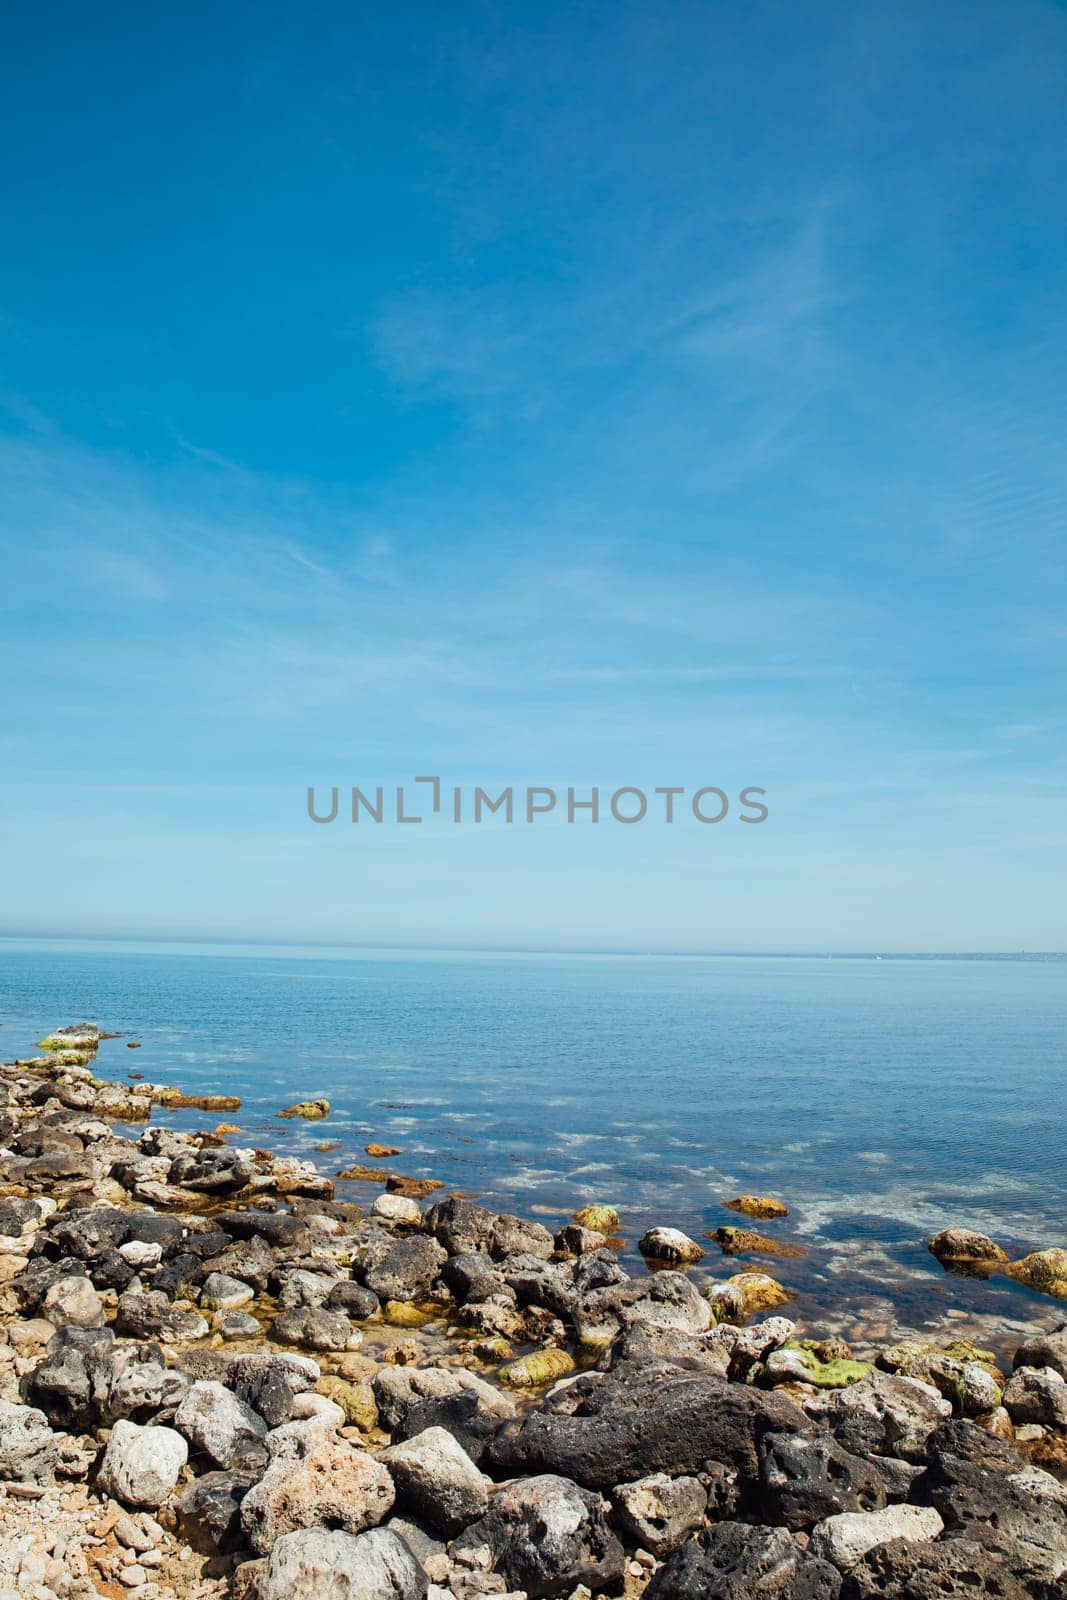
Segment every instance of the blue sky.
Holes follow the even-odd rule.
[[[642,950],[1064,949],[1065,478],[1067,12],[1057,3],[641,4],[351,7],[74,6],[8,9],[0,116],[6,173],[0,224],[0,639],[3,678],[0,932]],[[452,784],[765,786],[772,814],[764,826],[683,826],[312,827],[304,812],[306,786],[389,784],[433,771]]]

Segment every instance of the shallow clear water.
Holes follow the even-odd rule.
[[[797,1292],[797,1311],[812,1327],[840,1326],[862,1341],[900,1327],[975,1330],[997,1345],[1013,1344],[1022,1326],[1064,1321],[1067,1309],[999,1279],[984,1284],[946,1275],[924,1248],[930,1234],[955,1222],[990,1232],[1013,1254],[1067,1241],[1065,1046],[1067,1039],[1067,963],[1020,961],[500,956],[53,945],[0,941],[0,1056],[31,1055],[34,1040],[56,1025],[87,1019],[143,1042],[135,1055],[119,1039],[102,1045],[97,1070],[242,1096],[239,1122],[248,1142],[308,1155],[331,1173],[363,1156],[369,1138],[401,1146],[404,1156],[386,1165],[554,1222],[594,1198],[620,1207],[630,1248],[651,1222],[676,1225],[695,1235],[739,1219],[720,1204],[738,1191],[773,1192],[791,1206],[788,1222],[753,1226],[806,1247],[804,1260],[723,1262],[713,1241],[698,1274],[764,1266]],[[323,1095],[334,1105],[327,1124],[278,1122],[275,1112],[289,1101]],[[186,1112],[169,1120],[205,1127],[219,1119]],[[374,1188],[340,1184],[338,1192],[367,1199]],[[313,1152],[326,1139],[339,1141],[334,1153]]]

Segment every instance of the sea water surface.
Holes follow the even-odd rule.
[[[554,1225],[594,1199],[619,1207],[629,1257],[647,1225],[677,1225],[698,1239],[724,1224],[745,1222],[721,1204],[739,1192],[773,1193],[791,1208],[786,1222],[751,1225],[804,1248],[800,1260],[724,1259],[712,1239],[696,1275],[723,1277],[746,1268],[770,1270],[796,1294],[794,1314],[814,1331],[840,1330],[862,1343],[907,1330],[972,1332],[1008,1349],[1023,1329],[1062,1322],[1067,1310],[1000,1277],[982,1283],[946,1274],[925,1249],[931,1234],[953,1223],[989,1232],[1013,1255],[1067,1241],[1067,965],[1063,961],[876,958],[529,956],[230,947],[139,946],[0,940],[0,1058],[33,1055],[34,1041],[55,1026],[87,1019],[125,1036],[102,1044],[96,1071],[242,1096],[239,1141],[311,1157],[328,1173],[360,1160],[369,1139],[402,1149],[384,1169],[441,1179],[453,1189]],[[277,1120],[277,1111],[295,1099],[329,1098],[330,1120],[315,1124]],[[219,1118],[191,1112],[161,1115],[180,1127],[210,1127]],[[375,1186],[341,1183],[338,1197],[371,1199]]]

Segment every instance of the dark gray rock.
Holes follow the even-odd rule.
[[[230,1553],[244,1545],[240,1519],[240,1504],[257,1479],[250,1473],[234,1473],[223,1471],[211,1471],[196,1479],[185,1488],[178,1500],[177,1511],[181,1536],[199,1553],[211,1556]]]
[[[497,1492],[487,1515],[470,1526],[451,1546],[455,1552],[487,1545],[492,1553],[492,1570],[502,1576],[511,1590],[523,1590],[531,1600],[546,1600],[568,1593],[579,1583],[597,1591],[622,1580],[625,1561],[623,1548],[606,1521],[603,1500],[559,1475],[541,1475],[524,1479]]]
[[[758,1446],[765,1433],[806,1432],[811,1426],[798,1406],[783,1395],[730,1384],[718,1379],[680,1375],[675,1369],[651,1367],[624,1385],[603,1375],[583,1375],[522,1420],[506,1424],[494,1437],[487,1456],[495,1471],[511,1474],[554,1468],[588,1487],[604,1488],[661,1471],[688,1473],[699,1471],[708,1460],[731,1466],[741,1479],[755,1484],[759,1474]]]
[[[369,1319],[377,1315],[380,1309],[380,1301],[371,1289],[352,1280],[342,1280],[333,1284],[326,1302],[327,1309],[343,1312],[350,1320],[361,1321]]]
[[[832,1565],[803,1555],[786,1529],[731,1522],[718,1523],[682,1547],[655,1576],[645,1591],[646,1600],[755,1600],[836,1600],[840,1590],[841,1576]]]
[[[503,1258],[522,1253],[546,1259],[554,1253],[554,1242],[552,1234],[543,1225],[508,1214],[500,1214],[495,1217],[491,1231],[490,1248],[492,1254]]]
[[[895,1539],[870,1549],[845,1576],[840,1600],[1030,1600],[1034,1592],[1015,1576],[1000,1558],[975,1542],[947,1538],[934,1542]]]
[[[171,1164],[168,1180],[171,1184],[205,1193],[221,1193],[232,1192],[245,1187],[255,1174],[255,1162],[250,1152],[230,1147],[195,1150],[177,1157]]]
[[[184,1311],[174,1306],[163,1292],[154,1290],[142,1293],[129,1291],[120,1296],[113,1326],[115,1332],[139,1339],[157,1339],[164,1343],[176,1343],[205,1337],[209,1331],[207,1322],[199,1313]]]
[[[1067,1380],[1067,1322],[1051,1332],[1038,1335],[1018,1347],[1013,1358],[1013,1365],[1016,1370],[1027,1367],[1051,1367]]]
[[[480,1251],[489,1252],[495,1218],[493,1213],[469,1200],[450,1198],[433,1205],[424,1215],[423,1228],[441,1243],[449,1255]]]
[[[450,1257],[442,1266],[440,1275],[459,1303],[479,1303],[502,1293],[514,1295],[507,1286],[499,1265],[483,1252],[465,1252]]]
[[[320,1307],[300,1307],[285,1311],[275,1319],[272,1328],[272,1336],[277,1342],[318,1351],[343,1351],[358,1345],[360,1336],[343,1312],[330,1311]]]
[[[1059,1580],[1067,1576],[1067,1491],[1048,1474],[1029,1466],[1012,1473],[997,1465],[935,1450],[927,1469],[913,1484],[911,1497],[914,1503],[933,1506],[942,1516],[948,1536],[974,1542],[999,1555],[1017,1574]]]
[[[366,1272],[366,1284],[381,1300],[410,1301],[430,1298],[432,1286],[446,1258],[446,1250],[434,1239],[420,1233],[397,1240],[379,1264]]]
[[[827,1517],[844,1512],[867,1512],[883,1508],[886,1503],[885,1486],[879,1473],[871,1463],[846,1451],[828,1434],[767,1434],[761,1442],[760,1503],[764,1521],[794,1529],[807,1529]]]

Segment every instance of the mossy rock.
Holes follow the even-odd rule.
[[[388,1326],[403,1328],[420,1328],[441,1314],[438,1307],[410,1302],[387,1300],[382,1307],[382,1318]]]
[[[340,1171],[336,1174],[337,1178],[344,1181],[380,1183],[384,1174],[381,1169],[372,1168],[363,1164],[356,1164]]]
[[[806,1254],[801,1247],[785,1241],[779,1241],[750,1230],[732,1226],[725,1226],[704,1235],[719,1244],[725,1255],[758,1254],[788,1258],[798,1258]]]
[[[343,1410],[348,1423],[357,1427],[362,1433],[370,1433],[378,1427],[379,1415],[371,1382],[355,1382],[334,1374],[326,1374],[315,1384],[315,1390],[337,1403]]]
[[[506,1363],[497,1369],[497,1375],[501,1382],[512,1388],[529,1388],[547,1385],[571,1374],[575,1369],[575,1362],[568,1352],[554,1346],[548,1346]]]
[[[850,1358],[838,1357],[828,1360],[821,1359],[817,1353],[818,1341],[811,1340],[787,1341],[780,1349],[792,1352],[803,1373],[803,1380],[820,1389],[829,1390],[846,1388],[866,1377],[873,1369],[871,1364]]]
[[[726,1208],[759,1220],[769,1220],[786,1217],[790,1214],[788,1207],[782,1202],[771,1197],[750,1195],[746,1194],[721,1202]]]
[[[241,1107],[240,1097],[225,1095],[205,1095],[187,1094],[176,1088],[164,1087],[155,1094],[156,1101],[166,1109],[192,1109],[215,1112],[226,1111],[238,1111]]]
[[[582,1226],[601,1233],[610,1234],[619,1227],[620,1219],[618,1211],[612,1206],[594,1204],[581,1209],[574,1214],[574,1221]]]
[[[1036,1291],[1058,1299],[1067,1299],[1067,1250],[1058,1247],[1035,1252],[1011,1264],[1006,1270],[1009,1276]]]
[[[704,1291],[711,1304],[713,1316],[717,1322],[741,1323],[760,1312],[775,1309],[787,1303],[791,1297],[789,1291],[775,1279],[764,1273],[747,1272],[733,1276],[724,1283],[711,1283]]]
[[[296,1103],[277,1113],[278,1117],[286,1119],[301,1119],[311,1121],[318,1121],[326,1119],[330,1114],[331,1108],[330,1103],[326,1098]]]
[[[949,1228],[939,1233],[929,1241],[928,1248],[938,1261],[945,1265],[985,1263],[1003,1263],[1008,1261],[1007,1253],[993,1240],[987,1236],[969,1229]]]

